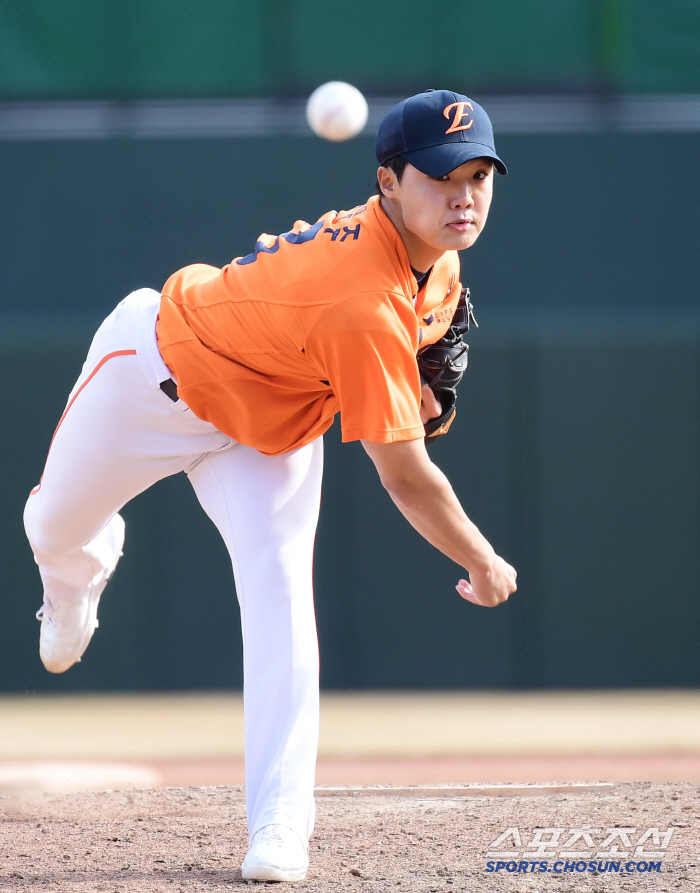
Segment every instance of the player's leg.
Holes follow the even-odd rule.
[[[189,474],[199,500],[222,534],[231,555],[241,611],[244,653],[246,793],[250,840],[262,829],[274,825],[295,830],[306,848],[315,818],[313,792],[318,739],[318,650],[312,586],[313,547],[319,509],[322,468],[322,438],[292,453],[269,457],[240,444],[225,453],[205,456]],[[294,879],[290,876],[259,879]]]
[[[31,493],[25,511],[25,526],[44,585],[44,605],[40,614],[42,620],[41,655],[48,669],[60,673],[81,657],[95,628],[98,599],[121,554],[124,530],[118,511],[125,503],[159,479],[182,470],[192,463],[193,455],[230,444],[230,439],[172,402],[158,387],[157,372],[152,367],[158,360],[154,332],[142,331],[146,320],[155,325],[158,294],[145,289],[123,301],[97,331],[82,372],[55,433],[40,484]]]

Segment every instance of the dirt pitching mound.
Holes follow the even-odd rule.
[[[318,819],[310,850],[311,866],[305,882],[273,885],[277,890],[318,891],[349,889],[371,893],[398,889],[414,893],[504,891],[511,893],[626,890],[695,891],[700,889],[697,848],[700,837],[700,786],[679,784],[622,784],[601,791],[552,793],[542,796],[400,796],[389,791],[378,794],[332,794],[318,798]],[[0,799],[0,890],[154,893],[184,890],[193,893],[249,888],[239,873],[247,842],[243,791],[239,787],[174,788],[28,797],[6,796]]]

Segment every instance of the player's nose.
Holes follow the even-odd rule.
[[[460,188],[453,194],[451,201],[451,208],[455,210],[461,210],[471,208],[474,203],[472,192],[468,185]]]

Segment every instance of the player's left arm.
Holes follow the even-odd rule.
[[[403,515],[426,540],[468,571],[470,580],[461,579],[456,588],[462,597],[478,605],[493,607],[507,600],[510,594],[516,591],[516,571],[498,555],[480,531],[466,515],[447,478],[429,458],[423,439],[381,444],[363,439],[363,446],[375,465],[383,485]]]

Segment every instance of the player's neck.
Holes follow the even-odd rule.
[[[428,244],[405,227],[398,203],[381,195],[380,202],[383,210],[396,229],[405,247],[411,267],[420,271],[427,271],[443,256],[445,252]]]

